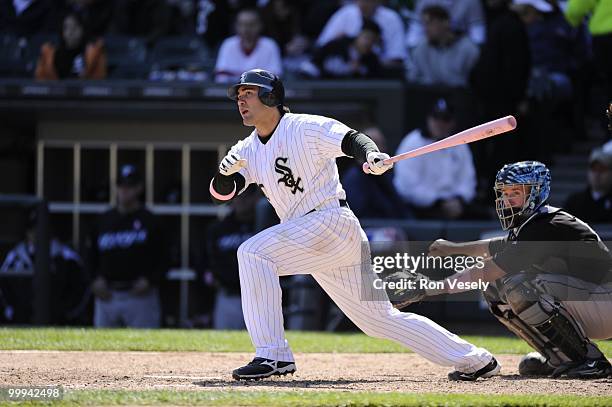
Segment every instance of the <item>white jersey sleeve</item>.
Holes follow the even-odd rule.
[[[241,194],[250,184],[255,182],[249,171],[249,165],[254,163],[252,159],[250,159],[251,155],[251,150],[250,146],[252,137],[248,137],[248,138],[241,140],[231,147],[228,153],[234,153],[240,156],[241,159],[247,159],[247,166],[241,169],[238,173],[243,176],[245,180],[245,187],[236,193]]]
[[[337,120],[320,116],[312,116],[312,120],[308,122],[304,123],[304,131],[305,143],[309,148],[309,152],[317,159],[328,159],[346,156],[341,147],[342,141],[347,133],[352,129]]]

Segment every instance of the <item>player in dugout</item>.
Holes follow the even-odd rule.
[[[429,256],[485,256],[484,267],[474,267],[453,275],[444,280],[444,288],[421,289],[421,281],[415,282],[415,289],[402,292],[402,299],[395,304],[398,309],[429,296],[456,293],[469,290],[465,285],[462,289],[457,282],[490,282],[489,288],[483,292],[491,312],[498,320],[537,351],[524,356],[519,365],[519,373],[524,376],[544,376],[589,379],[603,378],[612,374],[612,366],[605,356],[591,339],[612,339],[612,258],[608,249],[594,230],[587,224],[566,211],[546,204],[550,191],[551,174],[545,165],[536,161],[525,161],[506,165],[497,173],[494,189],[496,193],[496,210],[503,229],[509,232],[506,237],[459,243],[438,239],[429,247]],[[417,273],[401,272],[390,278],[418,280],[430,278]]]

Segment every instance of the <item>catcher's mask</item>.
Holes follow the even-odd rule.
[[[540,208],[545,203],[549,196],[551,176],[547,167],[542,163],[535,161],[524,161],[505,165],[497,174],[495,181],[494,190],[496,194],[495,208],[503,230],[506,230],[517,227]],[[520,187],[525,198],[521,206],[512,206],[511,201],[511,197],[506,194],[510,186]]]

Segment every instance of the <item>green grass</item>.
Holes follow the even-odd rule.
[[[297,391],[271,392],[219,391],[172,391],[164,390],[142,391],[111,391],[107,390],[91,391],[69,391],[63,400],[52,404],[69,406],[76,405],[174,405],[249,406],[360,406],[366,407],[383,406],[553,406],[612,406],[612,397],[595,397],[540,395],[483,395],[461,394],[419,394],[397,393],[366,393]]]
[[[196,351],[219,352],[252,352],[253,348],[247,333],[243,331],[177,330],[151,330],[72,328],[1,328],[0,333],[0,350],[75,350],[138,351]],[[399,353],[410,352],[406,348],[389,341],[370,338],[362,334],[344,334],[301,332],[287,332],[288,338],[295,352],[382,353]],[[495,353],[519,354],[528,352],[532,349],[523,341],[510,337],[465,336],[466,339]],[[612,356],[612,341],[600,341],[599,345],[604,353]]]

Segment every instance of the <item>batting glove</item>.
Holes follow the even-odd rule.
[[[225,176],[228,176],[238,172],[243,168],[246,167],[246,159],[241,159],[239,155],[235,153],[230,153],[224,157],[219,166],[219,173]]]
[[[393,163],[389,164],[384,164],[383,160],[390,158],[389,154],[378,152],[371,152],[367,154],[367,161],[369,168],[369,173],[376,175],[380,175],[384,173],[393,167]]]

